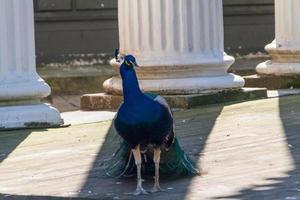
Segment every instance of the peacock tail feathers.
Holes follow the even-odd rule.
[[[172,145],[168,150],[162,149],[161,159],[160,164],[160,175],[163,179],[165,177],[172,178],[176,178],[184,176],[190,176],[199,174],[199,171],[194,163],[183,150],[180,145],[176,137]],[[132,155],[130,145],[123,141],[119,145],[119,147],[110,159],[106,160],[106,165],[105,163],[103,167],[106,176],[113,177],[130,177],[136,175],[136,168],[133,156]],[[148,146],[143,149],[142,158],[142,174],[147,175],[153,176],[154,174],[153,150],[151,146]]]
[[[182,176],[190,176],[199,174],[199,170],[197,168],[195,164],[182,149],[177,138],[175,138],[174,142],[170,149],[168,151],[164,151],[162,155],[162,160],[160,168],[160,172],[163,177],[171,177],[176,178]]]

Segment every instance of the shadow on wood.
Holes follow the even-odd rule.
[[[31,131],[29,130],[21,130],[17,131],[0,131],[0,163],[4,161],[9,155],[11,153],[16,149],[18,145],[24,141],[31,133]]]
[[[116,138],[116,133],[113,127],[111,126],[104,143],[99,151],[96,159],[95,160],[84,185],[83,185],[79,197],[95,198],[99,197],[106,198],[114,198],[129,199],[135,199],[135,197],[128,195],[123,195],[126,193],[131,192],[135,189],[136,183],[136,178],[122,178],[118,179],[114,178],[103,178],[104,173],[103,168],[103,161],[112,156],[117,147],[114,143],[118,143],[118,135]],[[195,109],[194,108],[192,113],[190,110],[175,112],[176,126],[176,134],[179,139],[179,141],[185,151],[190,157],[193,160],[197,163],[199,161],[201,153],[205,146],[206,141],[213,128],[216,121],[223,108],[223,105],[211,105],[213,106],[203,107]],[[147,195],[138,197],[138,199],[161,198],[167,197],[175,200],[184,199],[187,194],[190,183],[193,177],[186,177],[179,180],[171,180],[165,179],[161,181],[162,187],[167,188],[173,188],[177,191],[174,193],[170,192]],[[144,177],[146,180],[144,184],[146,189],[150,188],[153,183],[153,178]],[[109,165],[110,163],[105,163]]]
[[[231,199],[250,200],[273,199],[271,200],[292,199],[300,199],[300,132],[300,111],[299,96],[292,96],[290,97],[284,97],[279,99],[279,103],[280,117],[282,123],[282,127],[285,134],[285,143],[288,155],[291,159],[291,163],[286,163],[285,166],[281,166],[284,170],[281,170],[278,166],[270,166],[270,171],[271,169],[277,167],[281,174],[274,174],[274,177],[267,178],[265,181],[271,184],[263,184],[255,185],[241,189],[238,193],[233,195],[229,196],[216,197],[215,199]],[[278,150],[274,148],[274,154],[279,154]],[[289,168],[291,170],[283,171]],[[266,129],[269,127],[261,127]],[[280,159],[279,155],[277,159]]]
[[[3,194],[0,193],[0,199],[3,200],[86,200],[86,198],[69,197],[61,197],[45,196],[35,196],[19,195]]]

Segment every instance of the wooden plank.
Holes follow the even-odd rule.
[[[223,4],[227,6],[228,5],[233,5],[237,6],[244,5],[265,5],[270,4],[274,5],[274,0],[223,0]]]
[[[79,10],[95,10],[112,9],[117,9],[117,0],[76,0],[76,8]]]
[[[35,13],[35,21],[38,22],[44,22],[47,26],[46,22],[55,22],[57,23],[62,21],[63,22],[73,22],[73,21],[78,23],[77,26],[82,22],[80,21],[89,21],[89,22],[93,21],[98,20],[102,22],[105,20],[117,20],[117,10],[101,10],[101,12],[93,10],[92,10],[88,12],[83,11],[73,12],[39,12]]]
[[[71,10],[72,8],[71,0],[37,0],[37,4],[36,2],[37,7],[37,11],[56,11]]]
[[[58,129],[0,132],[0,155],[5,153],[5,157],[0,157],[0,199],[22,199],[31,194],[33,199],[53,199],[57,198],[61,200],[71,197],[90,199],[153,199],[191,200],[202,199],[275,199],[299,199],[300,195],[299,187],[300,165],[300,96],[291,96],[286,98],[262,100],[229,105],[215,105],[180,111],[175,112],[176,122],[176,133],[182,145],[191,158],[196,161],[201,168],[203,175],[199,177],[187,178],[176,180],[162,180],[162,188],[172,188],[168,192],[153,194],[149,196],[133,197],[124,193],[132,191],[135,187],[135,179],[108,179],[101,176],[103,169],[100,164],[115,151],[114,145],[115,141],[110,121],[99,123],[72,126],[68,128]],[[146,177],[145,188],[150,188],[153,183],[152,177]]]
[[[224,14],[225,16],[232,15],[251,15],[266,15],[273,14],[274,12],[274,7],[273,5],[259,6],[260,7],[256,6],[249,5],[245,6],[241,6],[237,7],[238,6],[232,7],[224,7]]]

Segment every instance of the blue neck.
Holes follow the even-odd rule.
[[[121,65],[120,71],[122,79],[123,92],[124,98],[124,103],[129,104],[133,104],[137,102],[143,95],[142,91],[140,89],[137,77],[134,69],[132,68],[128,69],[127,70],[125,66]]]

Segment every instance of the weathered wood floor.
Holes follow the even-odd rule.
[[[138,197],[133,197],[125,194],[135,189],[135,179],[104,179],[99,176],[100,172],[99,163],[111,151],[108,141],[111,121],[90,124],[78,125],[60,129],[9,131],[0,133],[0,199],[12,200],[17,199],[26,199],[30,200],[45,199],[57,200],[74,199],[142,199],[181,200],[185,199],[194,200],[219,199],[268,200],[293,200],[300,199],[300,95],[276,99],[262,100],[229,105],[214,105],[191,110],[180,111],[176,112],[176,119],[177,133],[185,149],[201,168],[203,176],[173,180],[162,180],[162,187],[169,188],[167,192]],[[145,183],[146,189],[151,187],[153,179],[147,179]]]

